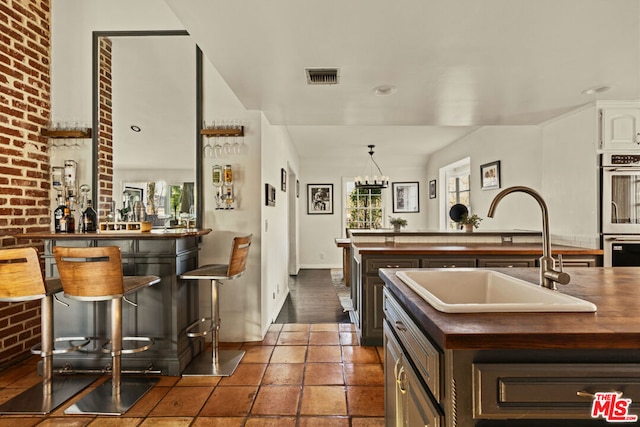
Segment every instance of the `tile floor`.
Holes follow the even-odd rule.
[[[63,410],[85,394],[88,390],[75,397],[47,416],[0,416],[0,427],[17,426],[114,427],[118,426],[215,427],[377,427],[384,426],[383,352],[381,347],[364,347],[358,345],[352,324],[338,323],[319,324],[273,324],[262,342],[221,344],[221,348],[243,348],[247,353],[232,377],[162,377],[158,384],[122,417],[104,416],[64,415]],[[36,357],[0,373],[0,404],[39,381],[35,365]],[[103,375],[93,386],[108,378]]]

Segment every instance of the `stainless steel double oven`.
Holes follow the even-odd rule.
[[[601,192],[601,227],[605,266],[640,266],[640,153],[605,153],[601,158],[602,185]]]

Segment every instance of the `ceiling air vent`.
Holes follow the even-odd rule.
[[[338,69],[332,68],[322,68],[312,69],[306,68],[307,84],[310,85],[324,85],[339,84],[339,74]]]

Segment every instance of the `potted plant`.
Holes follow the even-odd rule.
[[[393,227],[394,228],[394,232],[400,232],[401,227],[406,227],[407,225],[407,220],[399,217],[396,218],[389,216],[390,223]]]
[[[474,228],[478,228],[479,224],[482,219],[476,214],[470,215],[467,213],[468,214],[464,214],[458,223],[462,225],[463,225],[464,228],[466,232],[472,232]]]

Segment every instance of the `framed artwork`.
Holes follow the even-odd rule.
[[[276,200],[276,188],[270,184],[266,183],[265,186],[265,206],[275,206]]]
[[[436,180],[433,180],[429,181],[429,198],[432,199],[436,198]]]
[[[134,204],[136,201],[140,201],[144,202],[143,194],[144,196],[144,190],[141,188],[125,186],[123,193],[123,199],[124,205],[129,207],[129,208],[133,209]]]
[[[495,161],[480,166],[481,178],[481,190],[500,189],[500,161]]]
[[[333,184],[307,184],[307,214],[333,214]]]
[[[281,168],[281,191],[286,192],[286,183],[287,173],[285,169],[283,168]]]
[[[393,213],[412,212],[419,212],[419,182],[394,182],[392,185]]]

